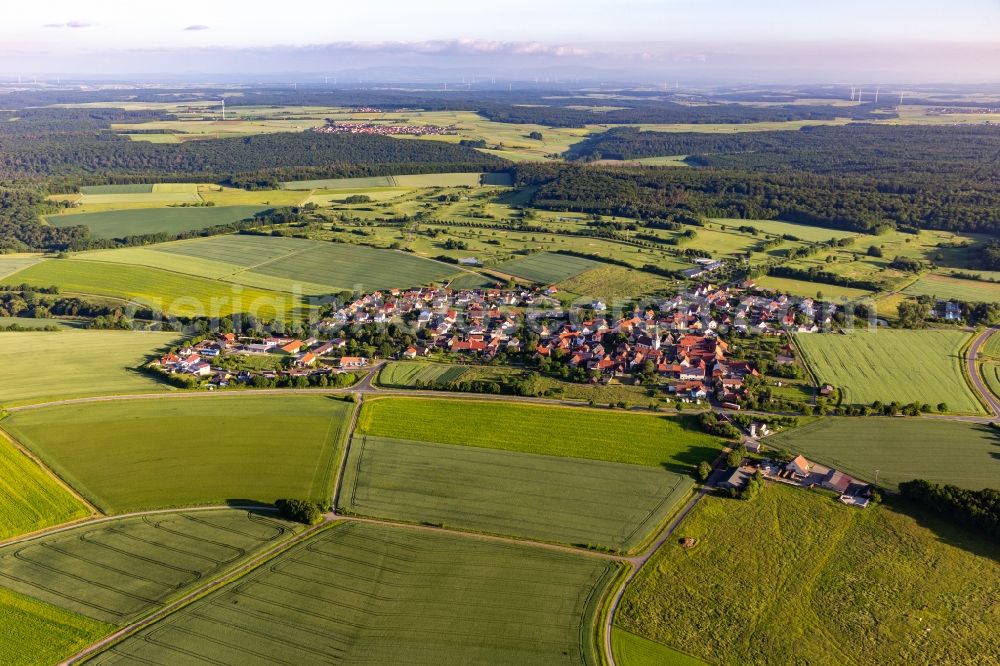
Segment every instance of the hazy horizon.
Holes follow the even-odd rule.
[[[501,6],[471,6],[456,0],[441,0],[430,7],[391,0],[368,6],[340,6],[314,2],[285,2],[279,9],[261,2],[242,2],[238,9],[179,0],[168,11],[116,0],[94,3],[59,0],[21,7],[0,28],[0,76],[127,78],[158,74],[177,82],[227,78],[273,80],[276,75],[345,78],[345,82],[372,80],[443,81],[474,77],[525,80],[537,78],[646,83],[766,83],[809,82],[980,83],[1000,80],[999,3],[994,0],[961,0],[944,9],[938,3],[887,0],[876,5],[850,0],[828,6],[772,0],[750,4],[724,0],[709,5],[691,0],[625,0],[613,6],[594,1],[536,3],[514,0]]]

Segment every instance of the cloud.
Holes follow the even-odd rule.
[[[201,24],[195,24],[187,26],[182,30],[187,31],[201,31],[210,29],[209,26]]]
[[[73,20],[62,23],[52,23],[44,24],[44,28],[86,28],[94,26],[90,22],[79,20]]]

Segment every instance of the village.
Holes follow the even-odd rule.
[[[720,287],[704,283],[679,296],[655,300],[621,313],[613,313],[605,303],[595,299],[582,308],[563,309],[556,287],[511,289],[456,289],[433,287],[376,291],[336,308],[312,327],[310,335],[301,339],[287,336],[251,337],[227,333],[190,343],[152,363],[164,373],[191,376],[211,388],[268,380],[303,378],[307,381],[365,369],[377,359],[374,353],[359,355],[351,337],[362,327],[375,325],[409,332],[399,346],[381,360],[426,358],[469,363],[506,360],[552,368],[566,365],[578,380],[595,383],[638,376],[655,379],[677,401],[700,403],[712,399],[731,407],[741,398],[747,376],[760,376],[753,360],[732,358],[722,334],[729,332],[776,336],[787,330],[803,333],[816,332],[829,325],[837,308],[808,299],[753,294],[751,282],[738,287]],[[240,359],[270,359],[262,363],[225,363],[220,361]],[[778,361],[791,363],[791,348],[782,348],[788,355]]]
[[[326,125],[313,128],[314,132],[325,134],[345,134],[391,136],[433,136],[452,135],[457,133],[453,128],[431,125],[411,125],[399,123],[351,122],[338,122],[330,121]]]

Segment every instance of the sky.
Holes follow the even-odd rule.
[[[206,74],[383,75],[438,76],[443,79],[474,74],[505,77],[557,76],[630,77],[640,80],[708,78],[738,80],[823,82],[892,77],[899,81],[993,81],[1000,76],[1000,0],[508,0],[482,3],[474,0],[280,1],[243,0],[239,2],[176,0],[166,3],[111,0],[45,0],[6,7],[0,29],[0,75],[135,75],[143,73]]]

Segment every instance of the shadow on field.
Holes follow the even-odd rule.
[[[236,508],[248,511],[249,513],[274,518],[277,514],[277,509],[271,503],[250,499],[228,499],[224,502],[231,508]]]
[[[897,495],[887,495],[884,500],[885,506],[893,511],[911,518],[920,526],[934,533],[938,540],[951,546],[965,550],[975,555],[991,559],[1000,562],[1000,544],[992,543],[985,537],[979,535],[971,528],[967,528],[950,521],[946,517],[934,513],[924,507],[909,501]]]
[[[706,446],[692,446],[674,455],[676,461],[662,462],[659,464],[666,470],[680,474],[690,475],[695,467],[701,462],[704,461],[711,463],[719,455],[720,449]]]

